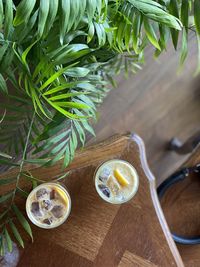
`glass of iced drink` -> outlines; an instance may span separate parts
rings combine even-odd
[[[26,211],[29,218],[32,222],[39,227],[47,229],[58,227],[60,225],[66,220],[70,213],[71,209],[71,199],[69,194],[65,187],[58,183],[50,182],[49,183],[45,183],[38,186],[31,191],[26,201]]]
[[[110,203],[115,204],[121,204],[126,202],[130,200],[136,193],[138,189],[139,183],[139,178],[137,173],[134,167],[129,163],[123,160],[115,159],[105,162],[97,168],[94,178],[96,190],[101,198]]]

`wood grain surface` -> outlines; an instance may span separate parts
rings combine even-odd
[[[130,251],[125,251],[125,253],[124,253],[122,258],[121,259],[119,266],[120,267],[134,266],[135,267],[158,267],[158,265],[153,264],[151,261],[147,260],[145,260],[145,259],[138,256],[134,254],[129,252]]]
[[[21,251],[21,256],[17,267],[42,267],[46,266],[51,267],[92,266],[99,267],[126,266],[163,267],[184,266],[177,249],[172,239],[158,201],[155,186],[155,180],[148,167],[143,142],[137,135],[132,135],[131,137],[125,136],[114,137],[100,144],[78,152],[73,162],[69,167],[70,173],[63,182],[67,187],[70,193],[72,200],[72,210],[68,220],[61,226],[55,229],[49,230],[45,230],[33,226],[34,238],[34,243],[26,242],[26,248]],[[113,158],[118,158],[123,159],[131,163],[136,169],[138,173],[140,181],[139,189],[135,197],[127,203],[122,205],[114,205],[107,203],[100,198],[95,190],[93,179],[94,172],[98,165],[104,161]],[[48,180],[52,180],[55,176],[63,174],[59,164],[50,168],[40,168],[31,170],[32,174],[40,178]],[[3,177],[12,175],[12,173],[6,173]]]
[[[172,231],[185,236],[200,235],[200,179],[199,175],[192,174],[183,181],[175,185],[168,190],[161,201],[162,207],[167,221],[171,230]],[[183,260],[186,267],[200,267],[200,245],[177,245]],[[200,163],[200,145],[188,160],[182,167],[189,166],[193,166]]]

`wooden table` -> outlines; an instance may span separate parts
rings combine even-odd
[[[128,266],[143,267],[153,267],[157,266],[162,267],[183,266],[182,260],[172,239],[167,225],[158,201],[155,186],[155,180],[148,167],[146,160],[144,144],[140,138],[136,135],[130,136],[116,136],[98,145],[90,147],[77,153],[74,160],[69,167],[70,174],[63,182],[68,188],[70,192],[72,200],[72,210],[69,219],[61,226],[55,229],[49,230],[41,229],[33,226],[34,238],[34,244],[27,242],[26,247],[21,253],[18,267],[69,267],[73,266],[80,267],[110,267],[115,266],[124,267]],[[135,197],[128,203],[121,205],[113,205],[105,202],[96,193],[93,181],[93,175],[96,168],[101,162],[114,158],[118,158],[123,159],[131,163],[136,169],[139,175],[140,182],[139,189]],[[50,180],[57,175],[63,174],[60,164],[50,168],[40,168],[32,170],[32,174],[42,179]]]

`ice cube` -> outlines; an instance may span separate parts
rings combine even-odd
[[[104,183],[106,183],[111,173],[111,170],[108,168],[107,167],[103,168],[103,170],[101,172],[99,176],[99,180]]]
[[[52,209],[51,211],[53,215],[57,218],[59,218],[63,216],[63,206],[59,205],[55,205]]]
[[[55,190],[53,188],[50,193],[50,197],[51,201],[53,199],[55,199]]]
[[[107,185],[113,194],[114,195],[116,196],[119,192],[120,190],[120,186],[116,179],[112,176],[110,176],[107,182]]]
[[[32,202],[31,207],[31,212],[32,212],[34,216],[42,216],[41,210],[40,209],[39,202]]]
[[[47,218],[43,220],[43,222],[44,224],[51,225],[52,221],[53,223],[53,218],[51,217],[49,218]]]
[[[39,189],[36,193],[36,196],[38,200],[39,200],[43,199],[48,198],[49,194],[47,190],[48,189],[43,188]]]
[[[50,210],[50,209],[52,206],[52,202],[50,200],[46,199],[44,200],[42,200],[41,205],[42,208],[46,210]]]
[[[101,191],[105,196],[109,198],[110,196],[110,192],[109,188],[105,185],[103,184],[99,184],[98,186]]]
[[[120,201],[125,201],[126,198],[125,197],[122,192],[119,192],[116,196],[116,198]]]

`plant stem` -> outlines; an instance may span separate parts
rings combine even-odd
[[[35,117],[35,111],[34,111],[30,124],[25,144],[22,157],[19,168],[19,172],[17,176],[15,187],[11,201],[10,208],[11,208],[14,201],[15,197],[19,182],[22,170],[23,170],[23,167],[26,156],[28,145],[29,141],[32,128]]]

